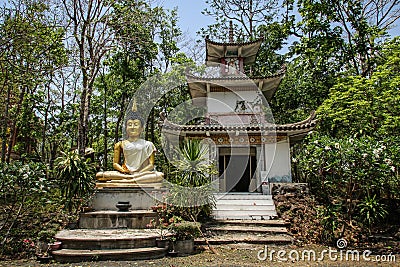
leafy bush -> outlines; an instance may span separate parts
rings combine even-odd
[[[57,176],[59,179],[59,183],[62,195],[65,201],[65,207],[70,211],[74,210],[79,210],[86,200],[87,201],[93,193],[94,187],[95,168],[85,158],[80,156],[76,151],[70,151],[72,152],[62,153],[61,157],[57,158],[56,163]]]
[[[369,232],[371,232],[371,226],[375,224],[386,217],[388,213],[387,208],[384,204],[380,203],[379,202],[376,198],[376,194],[371,197],[367,195],[362,202],[358,205],[359,210],[359,214],[361,221],[365,223],[368,227]]]
[[[200,223],[196,222],[193,222],[181,220],[170,224],[168,228],[173,235],[174,233],[174,238],[177,240],[190,240],[200,236]]]
[[[68,221],[68,216],[60,211],[61,203],[58,190],[52,182],[46,176],[47,170],[44,164],[32,162],[24,163],[17,161],[9,163],[0,163],[0,177],[2,178],[0,184],[0,207],[2,211],[0,214],[0,243],[1,241],[0,257],[4,258],[9,256],[18,257],[32,256],[36,251],[40,243],[47,243],[53,238],[55,233]]]
[[[398,136],[379,139],[370,137],[352,138],[346,138],[340,139],[314,134],[296,157],[300,171],[300,181],[309,183],[319,202],[323,203],[326,210],[321,213],[326,221],[327,232],[334,238],[334,231],[342,231],[344,226],[352,226],[354,222],[367,224],[369,228],[387,215],[381,203],[383,199],[394,199],[400,197],[399,164],[400,149]]]

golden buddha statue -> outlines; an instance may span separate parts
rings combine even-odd
[[[133,105],[132,111],[129,111],[125,119],[126,139],[115,144],[114,149],[113,168],[117,171],[110,171],[100,172],[96,174],[96,177],[99,182],[95,184],[98,188],[105,187],[120,187],[145,184],[147,185],[156,183],[160,183],[163,179],[163,173],[154,170],[155,155],[156,149],[153,143],[140,138],[144,123],[142,118],[136,113],[135,106],[137,105]],[[121,155],[124,155],[124,163],[121,165]]]

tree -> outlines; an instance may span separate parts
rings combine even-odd
[[[277,15],[278,5],[278,1],[246,0],[209,0],[205,2],[210,5],[210,9],[206,9],[201,13],[215,18],[216,22],[215,24],[209,25],[207,30],[203,29],[201,30],[203,34],[207,32],[222,40],[226,39],[228,36],[228,28],[227,21],[233,21],[235,25],[235,34],[239,40],[253,40],[257,38],[257,28],[258,26],[272,21],[273,17]]]
[[[398,0],[380,2],[375,6],[372,1],[367,2],[359,1],[325,1],[299,0],[297,4],[299,15],[298,21],[293,21],[288,32],[295,38],[293,43],[290,47],[288,57],[292,59],[287,64],[286,76],[271,103],[278,122],[283,123],[304,119],[310,111],[318,108],[328,97],[329,91],[336,83],[338,77],[350,75],[359,75],[363,77],[369,77],[375,70],[378,63],[383,38],[389,28],[398,18],[399,9],[397,4]],[[289,115],[281,115],[285,113]]]
[[[321,128],[332,136],[392,136],[396,136],[400,127],[400,96],[399,92],[400,80],[399,69],[400,63],[400,38],[395,39],[385,44],[380,57],[378,61],[379,65],[369,78],[362,77],[361,75],[344,77],[332,88],[328,98],[321,106],[318,110],[321,118]]]
[[[2,53],[0,62],[2,71],[0,76],[3,98],[1,106],[4,111],[2,118],[2,161],[9,161],[12,151],[22,154],[36,154],[36,158],[40,158],[40,154],[37,150],[36,143],[41,134],[42,121],[39,114],[45,109],[44,104],[46,96],[46,85],[51,81],[53,73],[66,63],[66,53],[62,44],[64,32],[62,28],[54,28],[55,20],[51,19],[48,6],[41,2],[34,2],[16,1],[8,8],[3,8],[1,16],[3,20],[0,26],[1,38],[0,42]],[[46,122],[47,116],[44,116]]]
[[[300,0],[298,4],[301,21],[295,25],[296,29],[296,35],[300,37],[300,41],[294,45],[297,54],[307,55],[311,56],[310,61],[314,61],[319,58],[312,57],[315,52],[320,52],[322,56],[325,54],[329,56],[325,62],[328,64],[337,63],[340,69],[365,77],[369,76],[373,70],[375,65],[375,59],[380,49],[379,40],[386,35],[388,30],[393,23],[398,20],[400,12],[399,4],[399,0],[380,1],[382,2],[345,0],[339,1],[320,1]]]
[[[78,138],[77,142],[79,153],[83,155],[87,142],[88,126],[90,110],[90,103],[93,92],[95,79],[98,76],[102,61],[107,52],[111,50],[113,37],[110,27],[112,8],[109,1],[101,0],[91,0],[87,1],[79,0],[63,0],[64,11],[69,19],[71,35],[77,47],[78,55],[78,64],[80,68],[82,83],[82,89],[80,99],[78,131]]]
[[[179,53],[178,43],[181,32],[176,26],[177,21],[176,10],[169,11],[159,7],[152,7],[144,1],[131,2],[127,1],[113,1],[113,11],[110,26],[115,38],[114,47],[107,55],[102,73],[95,83],[98,94],[93,96],[91,123],[93,127],[88,134],[89,142],[96,150],[103,149],[103,158],[107,159],[108,151],[111,143],[117,142],[121,137],[122,120],[129,103],[138,88],[152,75],[164,73],[174,65],[187,61],[186,57]],[[160,107],[155,107],[147,119],[147,125],[144,138],[157,143],[157,124]],[[169,101],[163,101],[163,105]],[[105,161],[104,159],[103,165],[105,168]]]

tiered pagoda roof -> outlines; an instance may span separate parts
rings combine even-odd
[[[219,42],[211,41],[207,36],[205,40],[206,44],[206,65],[220,64],[221,71],[230,59],[236,60],[237,65],[236,67],[238,71],[233,74],[222,71],[220,77],[202,77],[187,73],[188,85],[193,104],[198,105],[205,105],[204,98],[211,92],[246,91],[251,91],[260,90],[263,94],[267,101],[271,100],[281,81],[285,74],[285,69],[283,69],[276,74],[262,77],[248,77],[244,74],[243,65],[250,65],[254,63],[260,47],[262,43],[263,38],[248,42],[234,42],[232,24],[231,25],[229,42]]]
[[[271,100],[286,72],[282,71],[277,74],[263,77],[254,77],[250,78],[243,75],[239,76],[214,77],[210,78],[206,77],[201,77],[190,74],[186,74],[188,85],[192,99],[194,104],[201,104],[196,101],[196,98],[203,98],[207,96],[207,87],[209,87],[209,92],[217,92],[240,91],[249,91],[260,90],[263,94],[267,101]]]
[[[206,100],[210,93],[215,92],[261,91],[268,103],[272,98],[285,74],[285,67],[275,74],[262,77],[247,77],[243,72],[243,65],[250,65],[254,63],[263,38],[254,41],[242,43],[233,42],[233,30],[231,25],[229,43],[221,43],[210,40],[206,37],[206,64],[211,65],[218,63],[220,68],[220,74],[216,76],[211,72],[212,77],[206,76],[197,76],[191,73],[186,73],[187,82],[192,100],[194,105],[207,105]],[[272,123],[268,123],[264,120],[249,120],[234,122],[230,122],[223,125],[213,121],[217,115],[218,117],[222,114],[208,113],[209,117],[205,124],[195,125],[179,125],[171,122],[164,118],[160,125],[165,133],[181,136],[207,136],[213,138],[220,144],[227,144],[227,142],[238,142],[243,145],[244,136],[251,135],[250,142],[256,142],[260,143],[263,139],[275,136],[277,138],[282,141],[287,136],[291,143],[300,140],[316,126],[315,111],[309,117],[303,121],[294,123],[277,125]],[[245,116],[251,117],[257,115],[250,113],[236,114],[236,117]],[[221,115],[231,116],[233,116],[229,112]],[[239,68],[233,69],[230,64]],[[229,137],[233,132],[234,138]]]
[[[254,41],[249,42],[237,43],[231,42],[227,43],[221,42],[217,42],[209,40],[207,35],[206,40],[206,64],[209,64],[210,62],[217,63],[221,63],[221,58],[232,57],[244,58],[244,63],[249,65],[255,62],[256,57],[263,40],[263,38],[258,39]]]

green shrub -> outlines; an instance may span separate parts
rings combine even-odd
[[[343,232],[343,227],[352,226],[356,221],[360,226],[367,225],[369,229],[380,220],[384,218],[385,213],[384,208],[380,203],[385,199],[400,199],[400,182],[398,173],[399,167],[400,146],[398,137],[375,138],[371,137],[349,138],[335,138],[314,134],[307,140],[308,144],[303,146],[302,150],[296,157],[297,166],[300,174],[300,182],[308,182],[318,201],[324,205],[326,210],[322,212],[326,222],[326,232],[333,236],[335,231],[339,235],[338,231]]]
[[[174,234],[174,238],[177,240],[190,240],[199,237],[201,233],[200,232],[200,223],[181,220],[182,221],[177,221],[169,225],[168,229],[169,229],[172,234]]]
[[[8,164],[6,163],[0,163],[0,177],[2,178],[0,184],[0,207],[2,211],[0,214],[0,221],[2,222],[0,226],[0,258],[15,257],[22,258],[32,256],[38,248],[38,244],[43,243],[47,244],[53,238],[55,233],[68,221],[68,216],[60,211],[61,203],[60,194],[54,183],[45,176],[48,172],[45,164],[33,162],[24,163],[19,161],[14,161]]]
[[[75,151],[70,151],[72,152],[62,153],[61,157],[57,158],[56,163],[56,170],[62,195],[65,201],[65,206],[69,211],[78,210],[91,197],[94,191],[94,186],[95,168],[89,161],[89,160],[82,157]]]

